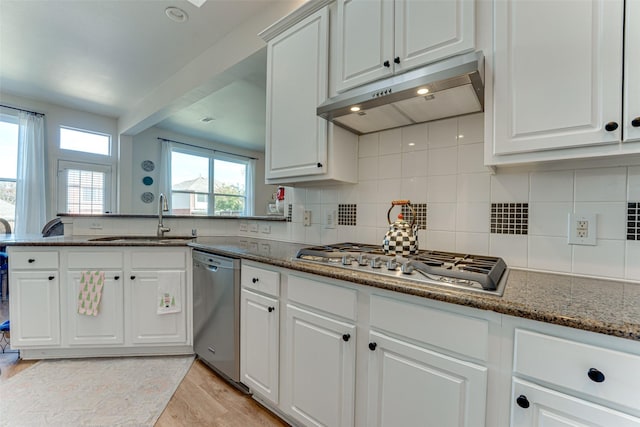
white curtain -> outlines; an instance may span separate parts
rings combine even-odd
[[[249,216],[253,216],[255,209],[255,196],[254,198],[255,190],[255,174],[256,160],[251,158],[248,162],[247,167],[246,178],[247,182],[246,189],[246,210],[245,214]]]
[[[16,199],[15,234],[19,235],[30,234],[40,234],[42,228],[46,222],[45,162],[44,139],[44,116],[24,112],[20,112],[19,117],[17,178],[16,187]]]
[[[173,145],[170,141],[161,140],[161,153],[159,169],[159,185],[157,198],[159,198],[162,192],[167,198],[169,208],[170,212],[172,208],[171,203],[171,156]]]

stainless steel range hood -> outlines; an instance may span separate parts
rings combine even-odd
[[[327,100],[316,109],[318,115],[350,131],[359,135],[402,126],[483,111],[484,107],[484,89],[482,81],[484,64],[483,52],[473,52],[454,57],[414,70],[356,88]]]

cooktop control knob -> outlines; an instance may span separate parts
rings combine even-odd
[[[410,274],[414,271],[414,267],[409,260],[401,265],[401,270],[403,274]]]
[[[366,266],[369,262],[368,258],[362,254],[361,253],[358,257],[358,264],[361,266]]]
[[[352,262],[352,258],[348,255],[344,255],[342,258],[342,262],[341,260],[342,265],[351,265]]]
[[[391,259],[387,261],[386,265],[388,270],[396,270],[397,268],[397,263],[395,259]]]
[[[381,259],[380,261],[379,257],[373,257],[372,259],[371,257],[370,264],[371,268],[380,268],[382,264]]]

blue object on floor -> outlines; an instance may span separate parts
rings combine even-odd
[[[7,320],[1,324],[0,325],[0,332],[5,332],[10,331],[10,320]]]

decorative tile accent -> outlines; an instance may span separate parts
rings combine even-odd
[[[491,206],[490,232],[498,234],[513,234],[524,235],[528,234],[528,203],[492,203]]]
[[[627,219],[627,240],[640,240],[640,202],[628,202]]]
[[[356,226],[357,206],[356,204],[338,204],[338,225]]]
[[[415,209],[417,218],[416,219],[418,229],[425,230],[427,226],[427,203],[412,203],[411,206]],[[412,211],[408,206],[404,205],[400,208],[402,209],[402,214],[407,222],[411,223],[412,219]]]
[[[287,212],[286,221],[288,222],[292,222],[292,204],[288,204],[287,208]]]

